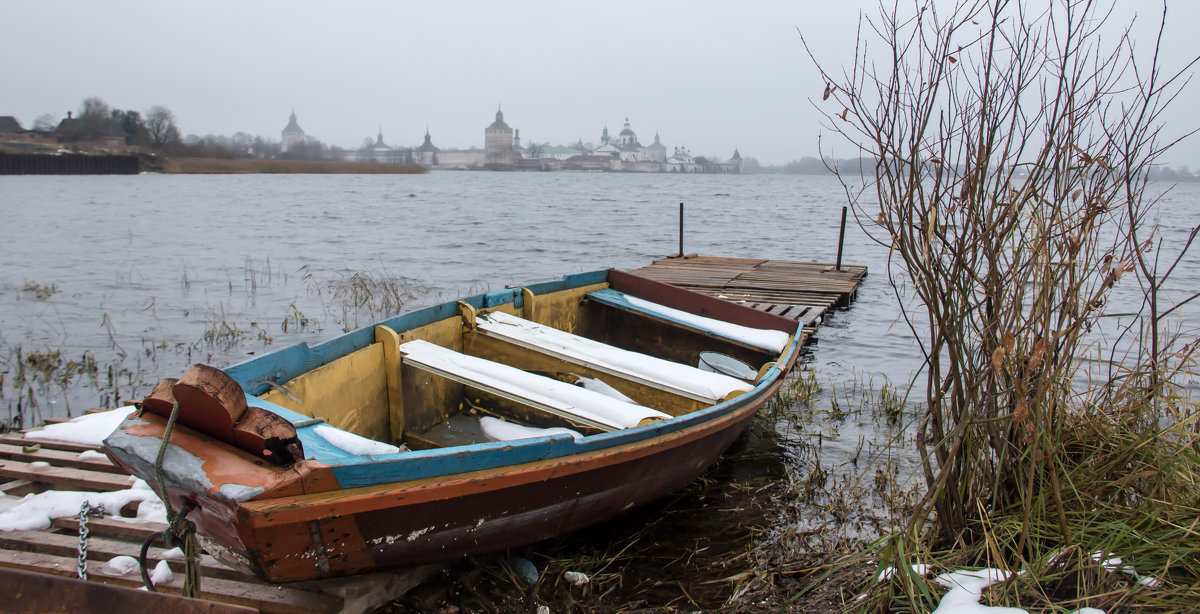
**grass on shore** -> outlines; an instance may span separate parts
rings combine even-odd
[[[424,168],[412,165],[373,164],[333,161],[305,160],[220,159],[216,158],[170,158],[164,162],[162,172],[172,174],[269,174],[282,173],[305,174],[420,174],[428,172]]]

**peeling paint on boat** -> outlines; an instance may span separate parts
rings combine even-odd
[[[150,423],[139,417],[130,416],[123,427],[116,430],[104,441],[104,445],[124,462],[136,469],[135,475],[155,475],[155,462],[163,440],[157,436],[137,434],[137,428],[144,425],[150,427]],[[214,485],[203,469],[205,460],[175,445],[168,445],[163,460],[163,471],[168,487],[180,488],[194,492],[208,492]]]
[[[228,483],[221,486],[219,490],[220,494],[229,500],[238,503],[247,501],[263,493],[265,489],[261,487],[254,487],[238,484]]]

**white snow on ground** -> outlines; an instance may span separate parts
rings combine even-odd
[[[171,583],[174,579],[174,574],[171,570],[167,560],[160,560],[153,570],[150,575],[151,582],[157,586]]]
[[[401,450],[396,446],[373,440],[327,425],[322,424],[314,428],[315,433],[332,445],[351,454],[360,455],[376,455],[397,453]]]
[[[979,603],[982,591],[993,583],[1007,580],[1014,575],[1001,569],[988,568],[976,571],[959,571],[941,574],[935,578],[935,582],[950,589],[943,597],[938,607],[934,610],[934,614],[1028,614],[1025,610],[1018,608],[985,606]]]
[[[949,589],[932,614],[1029,614],[1024,609],[1012,607],[988,606],[980,604],[982,592],[990,585],[999,582],[1004,582],[1025,572],[1012,573],[999,569],[990,568],[974,571],[957,571],[938,575],[933,581]],[[877,581],[882,582],[893,577],[897,571],[894,567],[886,567],[877,574]],[[1069,614],[1106,614],[1103,610],[1086,607],[1075,610]],[[915,564],[911,567],[916,574],[923,576],[929,572],[929,566],[924,564]],[[856,601],[866,598],[866,594],[857,596]],[[1096,561],[1101,561],[1104,556],[1096,556]]]
[[[560,434],[567,434],[575,438],[583,437],[579,432],[570,429],[558,427],[552,428],[538,428],[514,424],[490,416],[480,417],[480,425],[483,432],[494,440],[505,441],[522,439]]]
[[[77,457],[80,460],[106,460],[108,457],[103,453],[96,450],[86,450],[79,453]]]
[[[877,576],[877,582],[882,582],[891,578],[898,570],[893,567],[887,567],[882,569]],[[929,570],[929,565],[925,564],[912,564],[911,567],[914,573],[920,576],[925,576]]]
[[[160,558],[166,560],[184,560],[186,556],[179,546],[163,552]]]
[[[690,313],[665,306],[629,295],[625,295],[626,300],[633,306],[673,319],[687,323],[697,328],[711,331],[746,344],[780,353],[787,345],[791,335],[782,331],[748,327]]]
[[[1111,557],[1100,551],[1091,554],[1092,559],[1097,562],[1109,572],[1119,571],[1131,577],[1141,585],[1151,587],[1157,586],[1158,582],[1156,578],[1148,576],[1143,576],[1130,566],[1124,564],[1123,559],[1115,556]]]
[[[137,559],[131,556],[120,555],[111,559],[103,565],[102,570],[106,573],[117,575],[127,575],[139,572],[139,565]]]
[[[108,411],[82,415],[67,422],[48,425],[41,428],[25,432],[25,439],[61,441],[95,446],[99,446],[108,435],[112,433],[127,416],[137,408],[131,406],[127,406]]]
[[[53,519],[62,517],[77,516],[84,501],[88,501],[93,506],[103,506],[106,514],[118,513],[121,508],[131,502],[157,498],[154,492],[148,489],[135,487],[125,490],[101,493],[74,491],[48,491],[38,494],[28,494],[16,504],[0,514],[0,530],[42,530],[50,527]]]

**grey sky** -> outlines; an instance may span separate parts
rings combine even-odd
[[[308,2],[216,1],[202,2],[61,2],[5,0],[0,6],[5,33],[0,39],[0,115],[14,115],[27,127],[43,112],[61,116],[95,94],[114,107],[141,110],[160,103],[175,111],[183,133],[232,135],[237,130],[277,138],[293,106],[305,131],[331,145],[354,148],[382,127],[385,141],[394,146],[420,144],[427,123],[436,145],[445,148],[482,146],[482,132],[501,103],[508,124],[520,129],[523,140],[561,144],[578,140],[597,142],[603,127],[619,131],[627,115],[644,145],[659,131],[667,147],[686,145],[694,154],[727,157],[735,150],[768,164],[817,154],[820,125],[807,99],[820,96],[823,86],[805,55],[797,29],[801,29],[831,65],[850,61],[859,8],[876,6],[872,0],[737,2]],[[1165,64],[1177,67],[1185,56],[1200,55],[1200,39],[1193,31],[1200,18],[1200,2],[1174,0],[1167,32]],[[1200,125],[1194,111],[1200,98],[1199,82],[1190,87],[1167,120],[1167,133],[1177,134]],[[1122,21],[1139,10],[1145,26],[1158,24],[1159,1],[1121,0]],[[1200,165],[1200,139],[1193,139],[1168,158],[1175,164]]]

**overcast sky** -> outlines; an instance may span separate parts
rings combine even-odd
[[[27,129],[40,114],[64,115],[88,96],[99,96],[114,108],[142,110],[159,103],[175,111],[182,133],[231,135],[238,131],[278,138],[293,107],[303,130],[329,144],[354,149],[380,128],[388,145],[419,145],[428,124],[435,145],[444,148],[482,147],[484,130],[501,104],[508,124],[520,130],[523,140],[564,144],[580,139],[597,143],[605,124],[615,134],[628,117],[642,144],[650,144],[657,130],[668,147],[684,145],[694,154],[727,158],[735,149],[768,165],[817,154],[821,126],[807,99],[820,97],[823,87],[804,52],[797,29],[802,30],[831,66],[850,62],[860,7],[875,7],[874,0],[599,2],[270,2],[257,0],[185,2],[4,0],[0,4],[0,115],[14,115]],[[1166,36],[1165,64],[1177,67],[1185,57],[1200,55],[1200,2],[1173,0]],[[1187,90],[1166,120],[1168,134],[1200,127],[1200,82]],[[1145,26],[1158,25],[1159,1],[1121,0],[1121,20],[1140,10]],[[1174,164],[1200,166],[1200,144],[1194,138],[1169,159]]]

